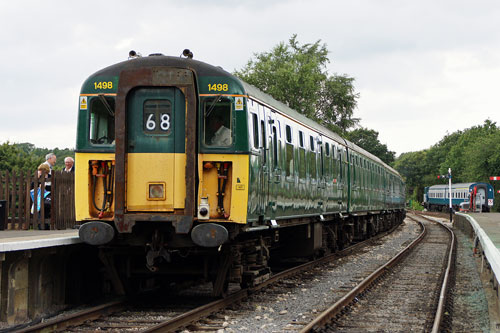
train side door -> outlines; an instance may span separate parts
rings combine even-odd
[[[258,193],[258,209],[259,215],[265,216],[268,203],[269,185],[269,165],[268,134],[268,127],[267,120],[269,116],[269,109],[268,109],[261,105],[258,106],[259,114],[259,140],[260,144],[259,148],[260,154],[259,180]]]
[[[344,167],[343,163],[344,159],[343,154],[344,150],[343,150],[342,146],[338,146],[337,153],[338,153],[337,160],[338,165],[337,184],[338,184],[336,193],[337,195],[340,212],[341,210],[342,212],[345,204],[344,193],[345,180],[343,174]]]
[[[347,151],[347,147],[341,147],[341,167],[342,183],[341,187],[342,197],[342,204],[341,211],[347,211],[350,209],[351,199],[351,183],[350,178],[352,177],[350,169],[349,158],[350,154]]]
[[[269,185],[268,192],[268,199],[267,214],[274,217],[276,212],[277,204],[277,200],[281,179],[280,156],[279,152],[280,142],[280,124],[275,111],[270,110],[268,120],[268,162],[269,174],[268,181]]]
[[[318,205],[321,210],[324,210],[325,205],[324,200],[326,192],[326,181],[325,166],[326,160],[323,140],[321,136],[319,136],[317,144],[318,144],[319,152],[318,160],[319,164],[318,169],[318,194],[319,198]]]
[[[178,88],[168,87],[139,88],[131,92],[127,101],[127,134],[126,197],[126,210],[131,211],[154,211],[173,212],[175,208],[184,209],[185,193],[185,134],[185,99],[183,94]]]

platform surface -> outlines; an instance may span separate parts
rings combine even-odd
[[[12,230],[0,231],[0,252],[4,252],[24,250],[47,247],[67,245],[81,243],[79,238],[77,229],[69,229],[67,230]]]
[[[500,250],[500,213],[466,213],[470,216],[478,223],[478,225],[482,228],[496,248]]]

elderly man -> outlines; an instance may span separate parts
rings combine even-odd
[[[74,159],[71,157],[66,157],[64,160],[65,166],[62,171],[67,172],[74,172]]]
[[[56,156],[53,152],[49,153],[45,156],[46,161],[43,163],[48,165],[51,171],[52,171],[54,166],[55,166],[56,162]]]

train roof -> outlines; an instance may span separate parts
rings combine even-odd
[[[139,57],[123,61],[99,70],[89,77],[110,75],[111,76],[119,76],[120,72],[123,70],[147,67],[169,66],[173,67],[193,69],[198,76],[225,76],[232,75],[220,67],[214,66],[197,60],[156,54],[145,57]]]
[[[259,90],[259,89],[252,85],[240,80],[248,95],[253,97],[278,110],[296,120],[314,129],[324,135],[340,143],[345,144],[348,148],[360,153],[392,170],[394,172],[399,175],[398,172],[387,165],[379,158],[353,143],[343,138],[336,133],[321,125],[309,118],[289,107],[285,104],[276,100],[271,96]]]
[[[478,184],[484,185],[491,186],[490,184],[483,182],[472,182],[468,183],[457,183],[453,184],[452,182],[452,189],[462,188],[467,189],[474,185],[480,185]],[[440,184],[438,185],[434,185],[429,187],[428,186],[429,190],[433,190],[448,189],[450,185],[446,184]]]
[[[139,57],[123,61],[99,70],[86,79],[88,81],[95,77],[104,76],[119,76],[121,71],[131,69],[147,67],[152,67],[167,66],[192,69],[198,76],[222,76],[229,77],[234,81],[240,83],[247,95],[253,97],[258,100],[313,129],[325,136],[347,146],[350,149],[357,152],[382,165],[398,176],[400,176],[396,170],[386,164],[379,158],[353,143],[343,138],[336,133],[321,125],[300,113],[292,109],[285,104],[276,100],[271,96],[263,92],[254,86],[243,81],[237,77],[220,67],[208,64],[204,62],[192,59],[161,55],[163,54],[155,54],[145,57]]]

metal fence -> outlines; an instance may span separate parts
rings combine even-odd
[[[43,174],[39,179],[36,172],[32,174],[21,171],[0,171],[0,200],[4,200],[5,204],[7,218],[2,229],[11,230],[48,229],[52,230],[73,228],[75,224],[74,199],[74,174],[61,171],[52,171],[51,178],[45,178]],[[46,191],[48,181],[50,181],[50,191]]]

